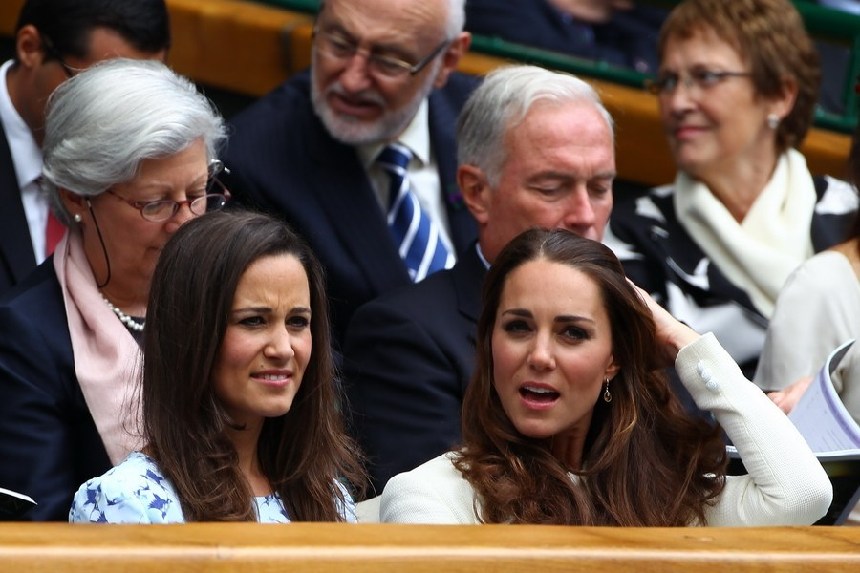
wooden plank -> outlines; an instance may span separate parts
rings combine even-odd
[[[258,96],[268,92],[295,71],[289,67],[288,47],[290,31],[299,24],[309,25],[312,19],[311,15],[272,8],[253,2],[238,0],[166,0],[171,20],[172,46],[168,62],[175,70],[192,78],[197,82],[244,94]]]
[[[14,35],[19,13],[26,0],[2,0],[0,3],[0,35],[2,35],[10,37]]]
[[[774,528],[588,528],[540,526],[410,526],[383,524],[302,524],[278,525],[208,523],[159,526],[124,526],[0,523],[0,561],[4,570],[61,573],[104,573],[119,571],[132,573],[233,572],[267,573],[276,571],[437,573],[441,571],[482,571],[504,573],[532,570],[544,572],[562,571],[666,573],[706,570],[710,573],[730,572],[816,573],[856,572],[860,566],[860,528],[838,527]]]

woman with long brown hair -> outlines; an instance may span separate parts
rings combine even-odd
[[[625,279],[621,265],[608,247],[562,230],[531,230],[517,237],[497,256],[484,284],[484,308],[478,323],[477,370],[463,402],[463,448],[443,455],[389,481],[381,498],[380,513],[383,521],[454,523],[520,523],[647,526],[811,524],[826,513],[832,494],[828,478],[803,439],[784,415],[743,374],[711,333],[701,336],[675,319]],[[662,367],[671,362],[700,408],[712,411],[720,425],[686,414],[670,390]],[[750,472],[748,476],[728,477],[721,428],[732,439]]]
[[[160,523],[190,521],[355,521],[352,499],[344,484],[362,485],[362,474],[352,441],[345,434],[337,401],[323,272],[308,246],[282,222],[265,215],[236,211],[212,213],[183,227],[165,247],[156,268],[147,311],[142,389],[143,435],[145,446],[99,478],[89,480],[77,491],[69,521]]]

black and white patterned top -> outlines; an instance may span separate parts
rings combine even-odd
[[[693,239],[676,216],[674,184],[655,188],[637,197],[617,197],[604,242],[611,247],[622,263],[629,278],[648,292],[675,316],[699,332],[714,332],[721,344],[741,366],[747,378],[752,379],[763,343],[768,321],[756,308],[746,292],[731,282]],[[827,177],[813,177],[817,198],[809,232],[813,249],[817,253],[845,239],[857,209],[857,193],[847,182]]]

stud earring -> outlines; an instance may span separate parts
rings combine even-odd
[[[781,119],[778,115],[774,114],[769,114],[766,119],[767,124],[770,129],[775,130],[777,129],[780,123]]]
[[[604,381],[605,383],[605,387],[603,395],[603,398],[606,403],[610,403],[612,401],[613,397],[609,389],[609,385],[610,381],[607,377]]]
[[[73,221],[78,224],[81,223],[82,219],[81,215],[77,213],[73,215]]]

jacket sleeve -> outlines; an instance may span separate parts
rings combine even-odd
[[[707,525],[726,526],[758,526],[809,525],[825,515],[832,498],[832,488],[828,476],[802,436],[787,417],[753,384],[743,377],[740,369],[710,332],[680,351],[676,363],[678,374],[700,408],[708,410],[714,414],[740,454],[749,475],[727,477],[725,487],[716,502],[706,513]]]
[[[38,505],[24,518],[36,520],[66,520],[73,492],[81,485],[74,467],[93,453],[80,450],[86,445],[76,438],[91,422],[83,397],[75,381],[71,358],[66,362],[57,350],[58,340],[64,333],[52,332],[37,320],[27,316],[19,308],[1,307],[0,312],[0,486],[23,493],[33,498]]]

